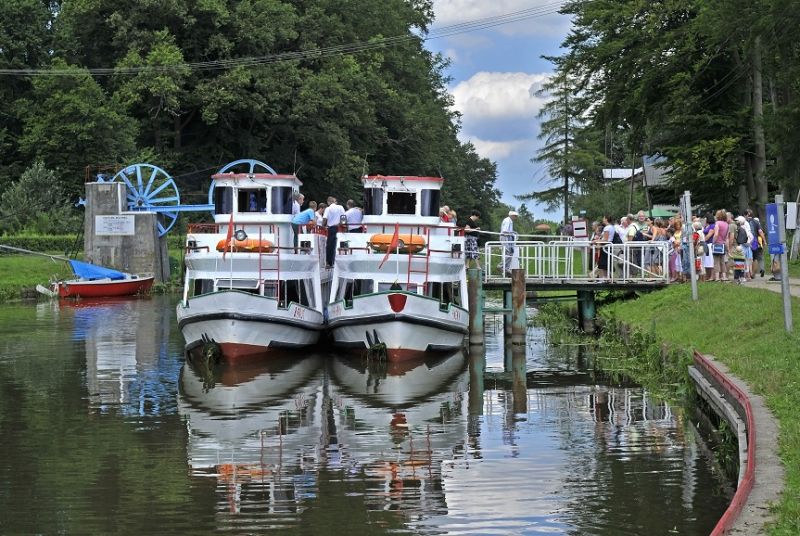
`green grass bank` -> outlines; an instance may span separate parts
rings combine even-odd
[[[777,522],[768,533],[776,535],[800,535],[800,325],[800,300],[793,298],[794,334],[786,334],[783,323],[782,297],[779,293],[733,285],[709,283],[699,285],[699,302],[692,301],[690,285],[673,285],[663,290],[644,295],[637,299],[604,305],[598,313],[607,322],[624,323],[657,343],[713,355],[728,365],[733,373],[746,382],[754,392],[764,396],[767,404],[780,423],[780,455],[786,470],[786,487],[781,502],[775,506]]]

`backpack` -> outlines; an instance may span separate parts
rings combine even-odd
[[[742,245],[748,242],[747,238],[747,234],[745,230],[742,225],[739,225],[737,232],[736,240],[737,244]]]
[[[636,230],[633,236],[632,241],[646,241],[647,239],[639,228],[636,225]]]
[[[616,228],[614,230],[614,235],[612,239],[612,244],[622,244],[623,242],[621,238],[620,234]]]

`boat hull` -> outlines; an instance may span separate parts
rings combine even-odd
[[[181,303],[177,306],[178,325],[185,339],[187,352],[202,349],[205,344],[213,342],[219,345],[223,358],[233,360],[262,356],[275,349],[298,348],[314,344],[318,341],[323,328],[323,317],[321,312],[293,303],[286,308],[279,308],[275,299],[233,290],[216,292],[190,298],[185,304]]]
[[[411,293],[388,292],[356,297],[351,308],[345,307],[343,302],[336,302],[329,307],[328,325],[336,346],[364,352],[377,344],[385,345],[387,358],[392,361],[398,361],[423,358],[431,352],[451,352],[462,348],[468,329],[468,312],[460,307],[451,306],[446,310],[440,310],[438,301]]]
[[[144,277],[119,280],[110,280],[110,279],[87,281],[76,280],[68,281],[61,281],[57,283],[55,290],[61,298],[69,298],[73,297],[90,298],[129,296],[146,293],[152,286],[154,279],[153,277]]]

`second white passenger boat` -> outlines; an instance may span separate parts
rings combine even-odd
[[[295,175],[279,175],[263,163],[256,162],[268,172],[258,173],[238,171],[231,163],[214,176],[209,197],[215,208],[214,224],[190,225],[187,235],[185,263],[186,268],[183,298],[177,306],[178,325],[186,341],[186,351],[200,349],[212,343],[218,345],[225,360],[262,355],[270,349],[301,347],[316,343],[324,329],[323,309],[330,285],[330,270],[324,268],[325,237],[313,231],[302,231],[295,246],[291,226],[293,196],[302,184]]]
[[[393,361],[420,357],[432,351],[452,352],[462,347],[468,328],[465,263],[463,258],[464,238],[453,223],[440,223],[439,213],[440,190],[444,179],[433,177],[399,176],[366,176],[361,179],[364,187],[364,213],[361,232],[339,232],[328,315],[328,326],[336,346],[362,351],[373,349],[386,352],[387,358]]]

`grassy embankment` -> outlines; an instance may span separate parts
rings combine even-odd
[[[35,296],[35,288],[37,284],[48,286],[50,279],[61,279],[73,277],[72,271],[66,262],[54,260],[39,256],[20,254],[2,254],[0,258],[0,302]],[[171,280],[167,283],[156,283],[151,292],[158,293],[164,293],[180,287],[182,254],[182,250],[170,248],[169,253],[170,260]],[[54,252],[47,252],[56,255],[63,255],[63,252]]]
[[[600,315],[608,321],[625,323],[638,331],[631,336],[650,339],[656,346],[665,343],[673,347],[714,355],[729,366],[732,372],[746,382],[755,392],[764,396],[769,407],[780,422],[780,454],[786,469],[786,486],[782,500],[775,508],[778,520],[769,533],[779,535],[800,535],[800,411],[800,300],[793,298],[794,334],[788,334],[784,331],[781,295],[770,291],[731,285],[710,283],[699,286],[699,302],[692,302],[690,285],[674,285],[664,290],[647,294],[636,300],[612,303],[601,308]]]

